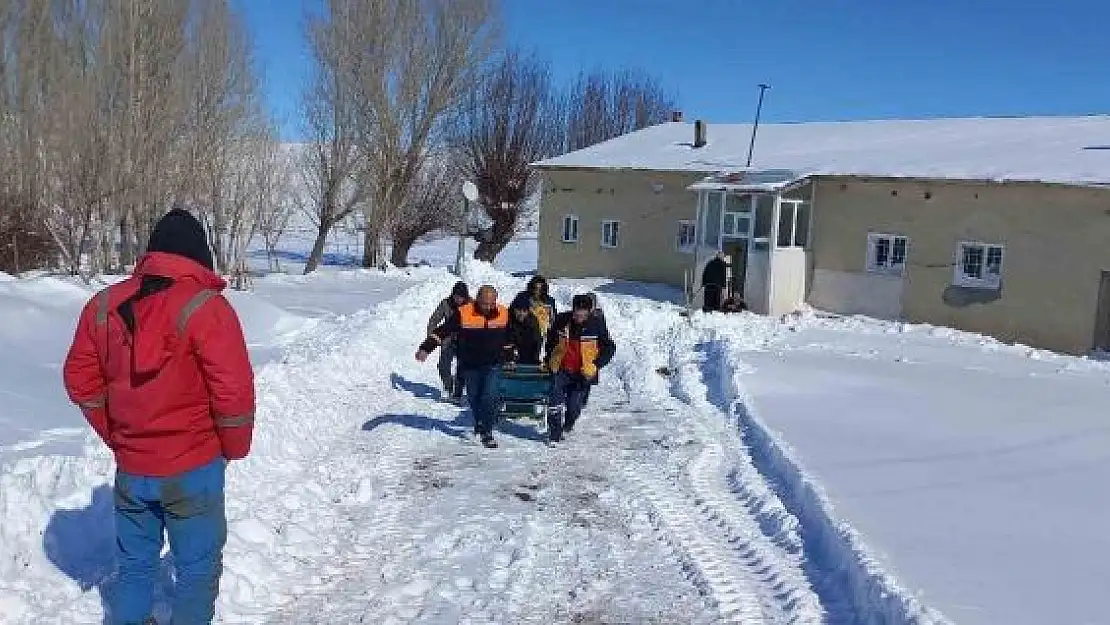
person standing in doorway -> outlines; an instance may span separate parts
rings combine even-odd
[[[227,283],[213,271],[213,260],[201,223],[187,211],[175,208],[154,226],[146,251],[129,278],[98,293],[83,307],[63,369],[64,384],[70,399],[81,408],[92,428],[113,452],[117,466],[114,490],[118,585],[109,609],[111,624],[154,623],[151,613],[154,588],[159,582],[159,564],[164,532],[168,533],[175,571],[176,587],[172,604],[173,622],[192,625],[209,624],[214,617],[227,530],[224,493],[226,462],[246,457],[251,446],[255,407],[254,376],[239,318],[221,293]]]
[[[721,250],[715,257],[706,264],[702,276],[703,300],[703,312],[714,312],[720,310],[727,282],[728,265],[726,254]]]
[[[498,383],[507,348],[510,344],[508,334],[509,310],[497,302],[498,293],[493,286],[485,285],[478,290],[476,300],[460,307],[459,311],[434,330],[420,346],[416,355],[417,361],[422,362],[450,336],[455,336],[458,365],[465,384],[467,400],[474,418],[474,434],[479,436],[483,445],[489,448],[497,448],[493,433],[498,406]]]
[[[549,443],[557,443],[563,439],[563,434],[573,430],[580,415],[588,388],[597,383],[600,370],[610,362],[615,352],[615,344],[602,329],[597,317],[591,316],[591,303],[586,295],[575,295],[572,301],[572,311],[559,314],[555,319],[547,338],[547,362],[549,370],[554,374],[549,402],[548,421]]]
[[[438,371],[445,394],[455,403],[461,403],[464,385],[461,376],[458,372],[452,373],[453,362],[456,358],[456,353],[454,337],[447,337],[442,345],[438,363]],[[427,331],[429,336],[452,315],[457,315],[460,307],[470,302],[468,286],[465,282],[460,281],[455,283],[449,296],[442,300],[429,319],[427,325]]]

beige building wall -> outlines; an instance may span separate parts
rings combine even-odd
[[[669,284],[682,287],[685,273],[693,268],[694,255],[677,250],[679,220],[695,220],[697,194],[686,189],[690,184],[702,178],[705,174],[637,171],[545,170],[539,224],[538,271],[546,277],[618,277],[622,279]],[[620,221],[618,247],[614,249],[602,247],[602,220]],[[578,216],[578,242],[562,243],[563,218],[567,215]]]
[[[1074,353],[1085,353],[1092,347],[1101,272],[1110,269],[1110,189],[1082,188],[1021,183],[1001,184],[822,178],[816,186],[809,302],[817,307],[843,313],[860,313],[953,327],[991,335],[1003,340]],[[1002,286],[997,292],[971,291],[953,286],[960,240],[1003,245]],[[907,266],[902,277],[867,273],[867,232],[908,236]]]

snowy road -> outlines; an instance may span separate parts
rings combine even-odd
[[[469,414],[436,399],[434,369],[411,362],[412,339],[403,331],[379,339],[397,341],[385,410],[368,412],[357,436],[339,443],[322,471],[341,480],[329,488],[340,493],[336,548],[304,566],[321,571],[313,582],[289,588],[293,600],[266,622],[483,623],[629,622],[646,623],[806,623],[829,622],[802,569],[800,542],[782,508],[743,455],[737,434],[696,394],[681,401],[670,392],[693,382],[681,371],[671,383],[653,370],[672,355],[661,350],[678,319],[671,310],[636,318],[609,314],[621,351],[580,426],[562,448],[546,449],[532,421],[502,423],[499,450],[485,450],[471,442]],[[416,332],[428,309],[424,297],[410,291],[403,299],[410,309],[392,314],[397,326]],[[418,288],[434,295],[443,291],[439,285]],[[655,333],[636,337],[647,328]]]

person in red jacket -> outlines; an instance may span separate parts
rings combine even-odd
[[[245,458],[251,446],[255,405],[254,377],[242,329],[234,309],[220,293],[227,285],[213,270],[212,256],[201,223],[187,211],[175,208],[154,226],[146,251],[129,279],[98,292],[83,308],[64,366],[64,383],[69,396],[115,456],[117,467],[114,490],[119,576],[111,612],[112,623],[131,624],[154,622],[150,614],[165,529],[173,556],[176,584],[172,608],[174,623],[205,624],[213,619],[226,534],[224,485],[226,461]]]

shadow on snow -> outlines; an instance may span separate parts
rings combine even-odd
[[[111,605],[114,586],[116,539],[113,492],[111,485],[103,484],[93,490],[90,504],[85,508],[69,509],[58,508],[52,514],[44,531],[42,543],[44,553],[55,567],[78,584],[82,591],[97,590],[104,613],[104,624],[110,623]],[[172,558],[168,555],[162,559],[154,597],[156,614],[160,603],[164,604],[172,594]]]

